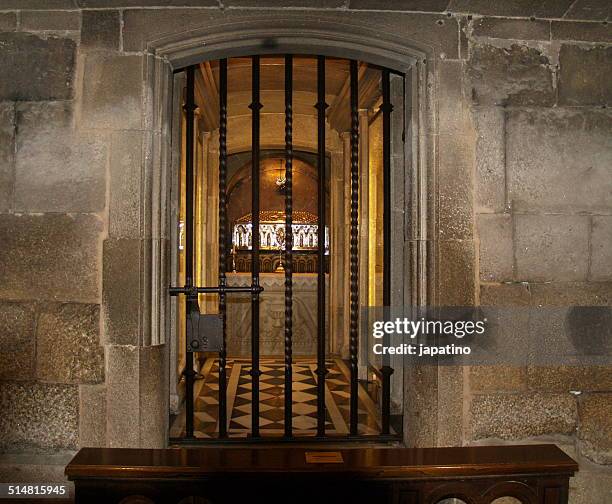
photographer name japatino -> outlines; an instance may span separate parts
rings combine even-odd
[[[378,355],[386,354],[395,355],[406,355],[418,357],[428,357],[450,355],[468,355],[472,352],[470,346],[451,343],[443,345],[424,343],[403,343],[395,345],[390,342],[380,342],[383,337],[402,335],[412,339],[439,336],[453,336],[459,339],[469,336],[481,335],[485,332],[487,319],[475,321],[447,320],[429,320],[422,318],[415,320],[399,317],[394,320],[377,320],[372,323],[372,336],[376,340],[373,346],[373,352]]]

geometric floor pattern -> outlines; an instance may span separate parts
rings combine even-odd
[[[260,363],[260,434],[264,437],[275,437],[284,435],[284,364],[282,358],[261,358]],[[227,428],[229,437],[246,438],[251,431],[251,380],[249,359],[227,359]],[[293,401],[292,416],[293,436],[315,436],[317,421],[316,359],[295,359],[293,363],[293,376],[292,387]],[[327,363],[328,373],[325,380],[326,436],[343,436],[349,433],[349,371],[345,362],[339,359],[329,359]],[[218,429],[218,358],[209,358],[202,367],[202,377],[196,381],[194,389],[194,435],[198,438],[217,438]],[[377,406],[360,383],[359,396],[358,430],[360,435],[375,435],[380,433],[380,420]],[[185,415],[184,410],[176,417],[171,430],[171,438],[184,436]]]

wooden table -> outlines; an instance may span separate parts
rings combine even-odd
[[[462,499],[468,504],[488,504],[502,496],[512,496],[527,504],[567,504],[569,479],[578,469],[577,463],[554,445],[526,445],[521,446],[460,447],[411,449],[395,448],[353,448],[337,450],[283,447],[231,448],[111,449],[82,448],[66,468],[66,476],[75,482],[76,503],[117,503],[127,496],[142,496],[138,503],[178,503],[190,496],[197,496],[208,500],[185,500],[184,503],[307,503],[434,504],[445,498],[453,497]],[[317,452],[337,452],[323,455],[331,459],[341,458],[342,462],[308,463],[307,453]]]

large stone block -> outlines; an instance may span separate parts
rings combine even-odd
[[[550,40],[550,21],[539,20],[492,18],[488,18],[475,19],[472,24],[472,35],[479,37],[483,37],[518,40],[539,40],[546,41]]]
[[[78,437],[78,388],[74,385],[44,384],[29,382],[0,382],[0,449],[5,449],[9,447],[13,450],[29,446],[45,448],[59,448],[76,449]]]
[[[509,439],[519,439],[536,436],[552,434],[563,434],[570,435],[574,433],[576,426],[577,409],[575,398],[569,394],[548,394],[534,393],[529,395],[519,394],[500,394],[478,395],[473,397],[470,408],[471,435],[474,440],[490,438]]]
[[[585,47],[565,44],[561,46],[559,57],[560,70],[559,79],[559,105],[603,105],[612,103],[612,87],[610,83],[612,79],[612,47],[599,47],[595,46]]]
[[[106,388],[104,384],[98,385],[81,385],[79,388],[79,447],[104,447],[106,444]]]
[[[0,80],[0,100],[19,100],[23,101],[58,100],[71,98],[73,93],[73,80],[75,57],[75,42],[70,39],[50,36],[40,37],[31,34],[14,32],[0,34],[0,66],[2,73]]]
[[[127,129],[142,129],[142,120],[144,79],[143,68],[143,56],[128,56],[96,52],[90,52],[85,57],[85,62],[81,116],[81,123],[85,128],[122,130]],[[176,12],[171,14],[181,20],[183,16],[176,16]]]
[[[0,103],[0,212],[4,212],[12,207],[12,201],[14,185],[14,159],[15,137],[15,123],[14,104],[10,102]]]
[[[612,216],[594,216],[592,219],[591,244],[591,249],[590,280],[601,281],[612,281]]]
[[[513,278],[513,241],[512,218],[511,214],[484,214],[478,216],[477,224],[478,228],[479,248],[480,279],[486,281],[511,281]]]
[[[512,284],[493,284],[480,286],[480,304],[483,306],[498,306],[502,307],[507,306],[528,306],[531,302],[531,295],[529,285],[521,283],[514,283]]]
[[[451,0],[448,9],[453,12],[457,12],[486,15],[518,17],[550,17],[557,18],[562,17],[572,3],[572,0],[517,0],[510,2],[506,0]]]
[[[34,378],[35,347],[35,333],[36,315],[34,306],[28,304],[7,302],[0,302],[0,380],[26,380]]]
[[[107,423],[106,431],[108,447],[138,447],[140,443],[140,398],[139,375],[139,354],[140,348],[135,346],[128,346],[108,345],[107,350],[106,401]]]
[[[438,289],[440,306],[473,306],[475,302],[475,259],[474,242],[470,240],[463,241],[439,241],[439,282]]]
[[[514,216],[515,226],[515,246],[516,274],[519,280],[540,281],[577,281],[586,279],[588,267],[588,248],[589,218],[584,216],[552,215],[524,215],[520,214]]]
[[[352,31],[358,36],[361,28],[375,29],[379,33],[394,33],[409,40],[417,46],[444,56],[448,59],[456,59],[458,55],[458,23],[456,19],[441,15],[432,14],[385,12],[373,12],[326,10],[325,21],[345,24],[356,23]],[[209,26],[221,28],[223,24],[245,19],[245,12],[238,9],[219,10],[215,9],[186,9],[181,11],[181,16],[177,16],[176,12],[168,9],[146,10],[133,9],[124,12],[123,45],[125,51],[143,51],[148,41],[159,39],[163,36]],[[265,10],[249,11],[249,19],[274,24],[274,18],[286,20],[291,18],[296,29],[310,19],[307,11],[297,10]],[[314,11],[310,14],[313,23],[321,24],[320,12]]]
[[[601,391],[608,391],[612,390],[612,366],[529,366],[527,370],[527,382],[530,389],[535,390],[553,392],[563,392],[578,391],[582,392]]]
[[[104,209],[106,188],[106,168],[107,146],[96,136],[89,137],[77,136],[73,128],[71,102],[18,104],[17,109],[17,151],[16,155],[15,206],[16,211],[33,212],[97,212]]]
[[[470,390],[475,393],[513,392],[517,392],[526,390],[526,371],[525,367],[501,365],[487,366],[482,365],[478,366],[471,366],[469,372]]]
[[[513,44],[509,47],[499,47],[481,44],[474,44],[471,49],[471,55],[467,72],[472,88],[472,96],[475,103],[481,105],[524,105],[549,106],[555,104],[555,92],[553,86],[553,77],[551,60],[540,50],[518,44]]]
[[[612,305],[612,282],[594,282],[590,283],[582,282],[572,282],[568,283],[557,283],[535,284],[530,286],[533,304],[537,306],[605,306]]]
[[[125,239],[108,239],[104,241],[103,254],[103,316],[105,332],[105,342],[126,345],[138,345],[140,341],[141,291],[142,244],[141,240]]]
[[[604,111],[578,111],[574,109],[549,110],[513,111],[508,114],[506,127],[507,135],[506,147],[508,196],[515,211],[544,211],[553,213],[606,212],[612,207],[612,193],[608,189],[611,176],[612,156],[612,115]]]
[[[95,10],[89,11],[87,10],[82,12],[81,48],[86,49],[102,49],[119,50],[120,28],[120,20],[119,11],[113,11]]]
[[[581,398],[579,405],[580,422],[578,431],[581,453],[593,461],[600,464],[612,464],[612,393],[599,393],[597,394],[589,394]]]
[[[475,212],[480,213],[502,213],[506,210],[505,149],[505,113],[503,107],[475,107],[473,111],[477,137],[475,158],[476,170]]]
[[[593,469],[593,464],[581,464],[578,472],[569,481],[570,504],[587,504],[602,503],[607,504],[612,502],[612,473],[599,468]]]
[[[102,225],[99,219],[91,215],[73,215],[47,214],[45,215],[0,215],[0,297],[16,299],[32,299],[95,302],[98,298],[98,275],[99,237]]]
[[[104,352],[99,340],[99,305],[73,304],[45,305],[39,315],[36,332],[37,352],[37,378],[42,381],[65,383],[97,383],[104,380]]]
[[[126,132],[113,133],[111,145],[110,182],[109,207],[109,236],[115,238],[136,238],[140,236],[141,202],[141,181],[143,149],[143,137],[141,132]]]
[[[474,226],[473,214],[473,199],[474,195],[473,184],[474,149],[475,138],[471,136],[445,136],[439,136],[438,202],[439,236],[443,240],[462,239],[472,239]]]
[[[45,11],[35,10],[33,11],[25,11],[21,13],[20,22],[20,29],[26,31],[56,31],[79,30],[81,25],[81,16],[79,11]]]
[[[140,400],[140,446],[144,448],[161,448],[165,447],[168,429],[168,396],[163,387],[160,387],[160,383],[167,383],[168,377],[168,367],[166,347],[163,345],[140,347],[140,360],[139,364],[140,374],[139,394]]]

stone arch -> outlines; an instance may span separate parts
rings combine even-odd
[[[435,294],[428,291],[435,262],[427,259],[430,252],[427,242],[435,217],[435,199],[428,198],[435,176],[431,133],[428,114],[434,94],[427,84],[434,67],[434,49],[412,39],[374,30],[362,22],[330,21],[298,12],[272,17],[255,15],[189,31],[153,37],[146,42],[145,115],[150,155],[144,156],[142,174],[144,191],[141,210],[145,235],[152,237],[145,245],[144,256],[150,260],[144,271],[145,295],[139,300],[148,330],[142,345],[165,345],[164,360],[169,363],[168,335],[175,320],[167,292],[172,266],[168,251],[177,240],[176,231],[170,224],[177,211],[176,203],[172,201],[172,173],[176,170],[178,138],[173,138],[172,111],[174,106],[172,90],[177,70],[203,60],[243,55],[284,53],[315,54],[357,59],[378,64],[404,73],[411,88],[406,91],[404,114],[407,140],[402,155],[401,169],[394,170],[393,209],[394,249],[392,297],[399,305],[415,303],[423,304]],[[167,443],[167,415],[160,414],[150,422],[156,422],[157,439],[149,444],[162,446]],[[403,241],[407,215],[412,215],[412,235],[419,238],[419,247],[406,247]],[[160,384],[169,396],[169,380],[167,374]],[[394,379],[403,380],[401,372]]]

